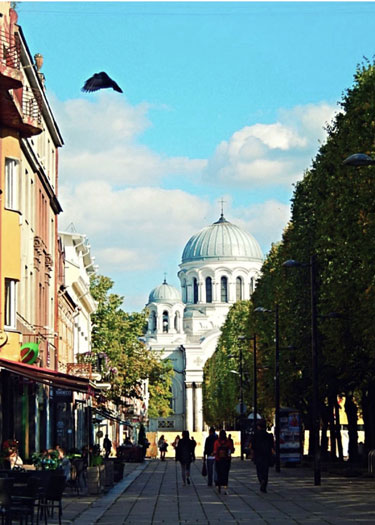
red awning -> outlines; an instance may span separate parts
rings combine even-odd
[[[78,376],[74,376],[53,370],[39,367],[22,363],[0,358],[0,367],[5,369],[10,372],[20,375],[36,382],[55,387],[85,393],[93,392],[94,386],[88,378],[83,378]]]

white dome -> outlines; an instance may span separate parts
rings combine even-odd
[[[179,290],[173,286],[169,285],[165,280],[163,283],[152,290],[149,296],[149,303],[155,302],[158,303],[169,303],[182,302],[181,294]]]
[[[220,219],[216,222],[209,226],[204,228],[199,232],[191,237],[184,249],[182,257],[182,263],[200,260],[234,260],[252,260],[261,262],[263,258],[259,244],[253,236],[228,221],[221,215]]]

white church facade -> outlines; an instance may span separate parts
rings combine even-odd
[[[149,347],[160,353],[162,359],[169,358],[173,364],[174,374],[172,389],[173,398],[172,403],[173,414],[167,418],[151,419],[149,423],[149,431],[180,431],[187,429],[191,432],[200,432],[204,430],[202,394],[203,368],[205,363],[215,351],[220,334],[220,330],[230,308],[236,301],[249,299],[254,289],[256,281],[259,276],[263,258],[259,244],[253,236],[226,220],[222,213],[220,219],[191,237],[184,248],[178,276],[181,284],[181,292],[165,281],[151,291],[147,306],[149,314],[146,341]]]

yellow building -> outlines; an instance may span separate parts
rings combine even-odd
[[[57,151],[63,142],[46,97],[43,75],[40,71],[40,55],[31,56],[21,28],[17,23],[17,14],[10,6],[10,2],[0,2],[0,223],[0,366],[1,426],[0,431],[2,439],[17,438],[22,444],[22,453],[28,457],[29,451],[48,446],[49,427],[49,388],[30,380],[21,368],[33,354],[23,355],[21,346],[30,342],[39,344],[38,373],[44,367],[56,370],[58,361],[56,256],[57,250],[57,216],[62,211],[57,198]]]

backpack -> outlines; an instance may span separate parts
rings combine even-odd
[[[217,452],[217,456],[219,460],[222,459],[226,459],[230,457],[230,448],[226,445],[228,444],[223,444],[219,446]]]

